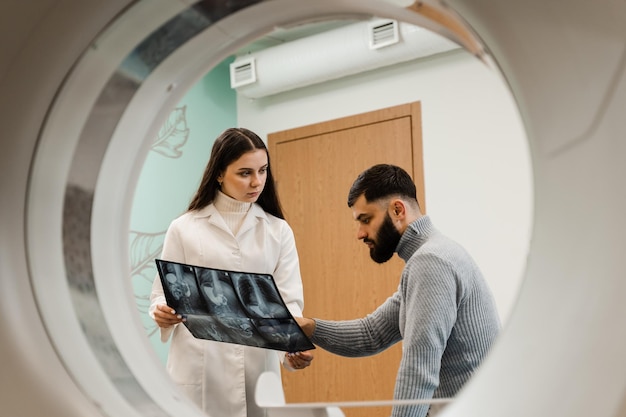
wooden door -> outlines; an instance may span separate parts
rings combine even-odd
[[[268,140],[274,175],[287,220],[293,229],[300,258],[305,297],[304,316],[338,320],[359,318],[372,311],[396,290],[404,263],[396,256],[381,266],[370,259],[368,248],[356,238],[356,224],[347,205],[347,195],[352,182],[361,171],[377,163],[392,163],[402,167],[412,174],[416,182],[420,204],[424,207],[420,103],[413,103],[281,132],[270,134]],[[401,343],[383,352],[367,358],[342,358],[317,348],[312,366],[303,371],[282,373],[287,402],[309,402],[387,400],[392,399],[395,380],[401,354]],[[347,408],[343,410],[348,417],[366,416],[389,416],[390,407],[373,408]]]

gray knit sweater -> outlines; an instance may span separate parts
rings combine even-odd
[[[402,340],[403,353],[396,380],[394,399],[421,399],[453,397],[471,376],[486,354],[497,335],[500,325],[496,307],[490,291],[478,267],[467,252],[459,244],[437,232],[427,215],[409,225],[395,250],[406,263],[398,290],[373,312],[362,319],[342,321],[329,321],[317,319],[312,341],[324,349],[339,355],[353,357],[373,355]],[[427,414],[428,406],[395,406],[391,415],[395,417],[421,417]]]

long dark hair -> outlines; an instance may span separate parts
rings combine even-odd
[[[229,128],[216,138],[212,148],[211,154],[203,175],[200,185],[188,207],[188,211],[202,209],[213,202],[219,189],[218,178],[230,164],[240,158],[244,153],[261,149],[266,152],[268,160],[267,176],[265,186],[257,202],[266,212],[284,220],[284,217],[272,173],[269,153],[263,140],[256,133],[244,128]]]

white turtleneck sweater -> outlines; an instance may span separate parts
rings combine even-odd
[[[213,203],[216,208],[235,237],[241,226],[246,215],[253,203],[239,201],[227,195],[220,191],[219,190]]]

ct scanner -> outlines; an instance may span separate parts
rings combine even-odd
[[[0,417],[199,416],[199,412],[175,392],[142,336],[128,282],[115,278],[127,276],[127,229],[130,195],[147,147],[144,138],[151,137],[171,107],[195,81],[234,50],[277,26],[330,18],[381,16],[420,24],[454,39],[455,35],[407,10],[381,0],[201,0],[106,0],[3,0],[0,4],[0,122],[0,272],[0,359]],[[445,411],[444,416],[626,416],[626,301],[626,274],[623,270],[626,200],[622,182],[626,176],[626,116],[626,2],[618,0],[449,0],[445,4],[428,0],[443,13],[456,13],[466,21],[504,75],[516,99],[528,133],[536,183],[534,223],[526,276],[515,308],[499,340],[480,371]],[[186,61],[184,69],[172,63]]]

